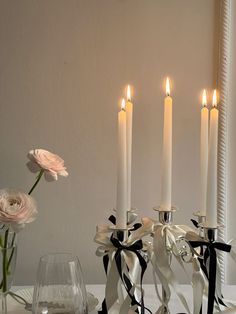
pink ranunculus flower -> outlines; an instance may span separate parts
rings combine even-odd
[[[31,160],[27,163],[28,168],[33,172],[37,172],[41,170],[45,171],[44,172],[45,179],[48,181],[54,181],[58,179],[58,175],[64,176],[68,176],[68,171],[67,173],[66,168],[64,165],[64,160],[57,155],[43,149],[33,149],[35,150],[31,150],[28,154],[28,158]]]
[[[36,203],[32,197],[20,191],[11,189],[0,189],[0,222],[4,224],[10,225],[13,230],[17,232],[23,228],[26,224],[31,222],[35,220],[37,214]]]

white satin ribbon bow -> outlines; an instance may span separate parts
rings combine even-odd
[[[96,251],[96,256],[101,256],[108,255],[109,261],[109,265],[107,273],[107,279],[105,291],[105,297],[108,314],[127,314],[130,310],[134,312],[137,308],[137,305],[131,306],[131,297],[126,293],[125,298],[123,295],[125,291],[123,286],[114,256],[117,250],[117,249],[110,240],[111,233],[115,230],[107,225],[98,225],[94,241],[99,244],[99,246]],[[140,296],[140,265],[136,254],[128,249],[122,249],[121,254],[122,271],[132,284],[132,288],[129,292],[136,297]],[[121,242],[123,247],[129,247],[136,242],[152,232],[153,224],[151,221],[144,218],[142,221],[142,226],[136,230],[132,231],[125,241]]]

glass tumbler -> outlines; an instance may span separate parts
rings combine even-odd
[[[55,253],[46,255],[40,258],[33,298],[33,309],[32,313],[37,314],[88,314],[87,305],[87,297],[82,274],[81,268],[78,257],[65,253]]]

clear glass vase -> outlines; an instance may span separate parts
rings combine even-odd
[[[0,296],[1,300],[0,309],[0,314],[6,314],[7,312],[7,295],[11,287],[14,276],[16,261],[17,253],[16,238],[16,234],[13,232],[9,231],[9,229],[3,228],[0,232]]]
[[[39,264],[36,284],[34,289],[33,304],[33,314],[40,314],[44,313],[53,314],[59,313],[66,314],[88,314],[87,303],[87,299],[85,287],[83,280],[82,272],[79,260],[77,257],[67,253],[56,253],[54,254],[49,254],[41,257]]]

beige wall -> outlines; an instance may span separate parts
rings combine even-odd
[[[140,215],[155,217],[152,207],[160,203],[160,160],[162,136],[163,96],[163,79],[169,74],[173,83],[174,116],[173,121],[173,201],[179,208],[175,222],[188,224],[193,210],[199,207],[199,146],[200,92],[203,87],[212,88],[214,84],[215,18],[215,0],[146,0],[53,0],[47,1],[19,0],[0,0],[0,143],[1,187],[13,186],[27,190],[35,178],[25,167],[27,152],[32,148],[45,148],[57,153],[65,159],[70,175],[67,179],[62,178],[56,183],[41,183],[34,195],[38,202],[39,214],[37,220],[20,233],[18,267],[16,283],[32,283],[40,255],[52,251],[72,251],[80,256],[87,283],[104,283],[102,263],[95,255],[96,246],[93,242],[96,224],[104,222],[110,211],[115,206],[116,192],[116,146],[118,102],[127,83],[131,83],[134,88],[133,191],[132,202],[140,211]],[[146,280],[151,282],[151,274]]]

